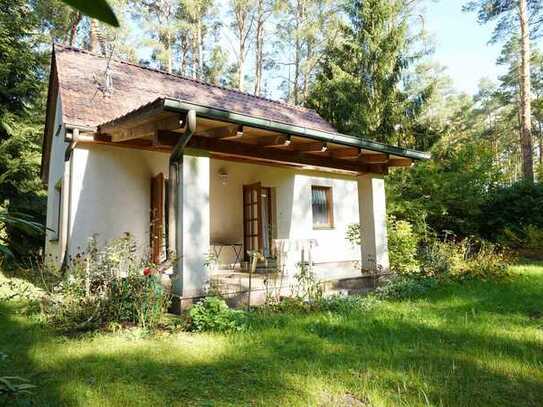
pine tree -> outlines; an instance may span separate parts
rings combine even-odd
[[[0,2],[0,68],[0,251],[8,243],[12,253],[29,255],[40,246],[41,239],[27,230],[16,228],[17,222],[5,222],[6,217],[16,218],[21,213],[32,215],[33,219],[40,220],[44,210],[44,191],[39,177],[40,159],[40,140],[42,132],[43,119],[44,83],[46,58],[39,52],[41,37],[34,34],[38,31],[39,21],[24,0],[14,0],[7,2]]]
[[[277,49],[276,64],[286,66],[288,70],[288,77],[283,85],[287,92],[287,100],[295,104],[304,104],[307,98],[310,83],[314,78],[317,66],[324,54],[327,42],[333,42],[338,35],[339,15],[337,7],[333,1],[327,0],[290,0],[282,3],[282,15],[278,29],[279,33],[279,42],[283,46]]]
[[[230,2],[231,12],[233,19],[231,26],[234,33],[238,41],[236,50],[237,66],[237,72],[236,85],[239,90],[244,91],[245,89],[245,67],[247,54],[253,38],[252,38],[256,14],[255,13],[255,0],[231,0]]]
[[[530,68],[530,36],[534,36],[538,32],[541,22],[541,14],[543,10],[543,2],[539,0],[478,0],[469,2],[464,10],[477,12],[478,20],[481,24],[497,21],[492,41],[495,42],[515,35],[519,41],[520,68],[518,73],[520,104],[521,137],[520,142],[522,154],[522,167],[524,179],[530,182],[534,181],[533,160],[533,151],[531,117],[531,101]]]
[[[409,15],[407,2],[403,0],[356,0],[348,3],[345,11],[349,18],[349,22],[343,26],[341,39],[329,45],[325,53],[325,57],[319,68],[320,72],[312,88],[309,104],[336,126],[339,131],[375,140],[403,145],[406,133],[415,116],[419,113],[426,92],[415,95],[407,95],[401,88],[401,81],[412,59],[409,53],[410,38],[408,34]]]

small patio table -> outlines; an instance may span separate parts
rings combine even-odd
[[[222,252],[225,247],[230,247],[234,255],[234,262],[230,268],[235,269],[236,264],[239,264],[241,269],[241,260],[243,252],[243,246],[241,243],[219,242],[212,242],[210,245],[217,260],[218,261]]]

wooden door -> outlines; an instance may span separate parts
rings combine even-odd
[[[161,261],[163,244],[164,226],[164,175],[161,173],[151,178],[151,208],[150,231],[150,245],[151,251],[150,260],[155,264],[159,264]]]
[[[243,186],[243,208],[244,230],[244,250],[245,258],[248,258],[247,251],[261,251],[263,246],[262,239],[262,219],[261,215],[262,211],[261,183],[255,183],[253,184]]]

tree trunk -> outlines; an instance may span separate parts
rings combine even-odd
[[[82,18],[82,14],[79,12],[77,12],[75,20],[71,27],[69,41],[69,45],[73,47],[74,45],[77,34],[77,30]]]
[[[521,97],[521,142],[522,162],[523,178],[530,183],[534,181],[532,142],[531,121],[531,96],[530,73],[530,42],[528,25],[527,4],[527,0],[519,0],[519,16],[521,32],[521,73],[520,77]]]
[[[172,72],[172,60],[171,41],[171,34],[172,33],[168,32],[167,37],[166,51],[167,55],[167,72],[171,74]]]
[[[240,52],[239,56],[238,77],[238,86],[239,90],[243,92],[244,90],[244,84],[245,54],[245,48],[244,43],[240,42],[239,52]]]
[[[90,20],[89,35],[89,39],[88,50],[93,53],[95,53],[98,47],[97,26],[95,18]]]
[[[303,2],[305,0],[298,0],[296,5],[295,42],[295,48],[294,75],[293,98],[294,104],[298,104],[299,100],[299,85],[301,65],[301,34],[301,28],[303,20],[304,7]]]
[[[263,56],[263,51],[264,17],[264,0],[258,0],[257,17],[256,24],[255,43],[255,87],[254,94],[260,97],[261,91],[262,74]]]
[[[203,75],[203,43],[202,26],[202,22],[200,17],[197,24],[197,42],[198,40],[197,49],[197,54],[198,58],[197,67],[197,71],[196,76],[200,79]]]
[[[543,131],[542,122],[538,120],[539,134],[538,142],[539,146],[539,151],[538,162],[540,166],[543,166]],[[543,180],[539,180],[540,182]]]

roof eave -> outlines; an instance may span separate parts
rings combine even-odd
[[[309,138],[319,141],[339,144],[351,147],[355,147],[387,154],[408,158],[414,160],[428,160],[432,158],[430,153],[409,149],[402,148],[386,144],[363,139],[339,133],[328,132],[271,120],[238,113],[194,103],[178,99],[168,98],[162,98],[163,110],[174,112],[185,112],[189,110],[195,110],[198,116],[247,126]]]
[[[162,111],[166,111],[179,113],[194,110],[199,117],[228,122],[241,125],[313,139],[319,141],[338,144],[406,158],[414,160],[428,160],[432,158],[430,153],[398,147],[386,144],[363,139],[348,135],[309,128],[271,120],[239,113],[173,98],[159,98],[116,119],[109,121],[98,126],[100,131],[119,125],[129,120],[133,120],[142,115],[146,116]]]

